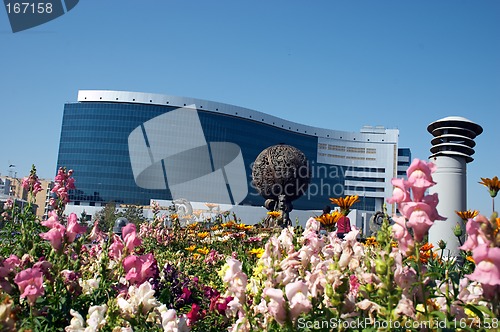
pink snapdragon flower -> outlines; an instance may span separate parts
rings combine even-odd
[[[355,275],[350,275],[349,279],[350,291],[354,296],[355,298],[358,294],[359,288],[361,284],[360,283],[358,277]]]
[[[125,244],[125,248],[126,246],[129,252],[133,252],[135,248],[136,247],[141,245],[142,244],[142,240],[137,236],[135,224],[131,223],[128,224],[122,228],[122,236],[124,240]]]
[[[4,260],[0,259],[0,287],[7,293],[11,294],[13,288],[9,280],[9,275],[15,274],[18,267],[21,266],[21,260],[15,255],[11,253],[10,257]]]
[[[59,219],[59,218],[56,212],[52,210],[48,212],[49,218],[46,220],[41,222],[42,225],[49,228],[53,228],[55,224],[60,224]]]
[[[113,242],[109,248],[109,254],[110,258],[117,260],[121,259],[123,255],[123,251],[125,247],[121,239],[118,235],[114,234],[113,238]]]
[[[66,230],[66,237],[68,241],[68,243],[71,243],[75,241],[77,235],[80,234],[86,233],[87,229],[87,227],[79,224],[78,221],[77,215],[75,213],[71,213],[68,218],[68,222]]]
[[[289,302],[291,319],[294,320],[299,317],[303,313],[308,313],[312,308],[312,304],[308,298],[308,287],[306,283],[300,280],[285,285],[285,293],[287,298]]]
[[[407,170],[407,174],[408,182],[412,189],[413,197],[414,201],[419,202],[422,198],[426,190],[430,187],[436,184],[433,180],[431,174],[438,168],[435,164],[431,162],[427,162],[419,159],[414,159],[412,163]]]
[[[10,270],[14,269],[14,267],[18,267],[20,266],[22,262],[21,261],[15,254],[11,254],[8,258],[3,261],[3,266]]]
[[[93,226],[91,230],[89,235],[89,239],[93,241],[99,241],[105,238],[106,234],[100,230],[98,225],[98,221],[95,221]]]
[[[214,249],[212,249],[206,256],[204,260],[205,263],[209,265],[215,265],[216,263],[224,258],[224,255],[223,255],[219,253]]]
[[[242,271],[242,263],[234,258],[227,258],[226,260],[228,267],[223,277],[223,281],[228,284],[228,288],[227,288],[229,295],[235,297],[240,303],[244,303],[245,299],[245,293],[248,281],[247,275]]]
[[[408,250],[414,246],[414,242],[413,238],[409,232],[406,225],[406,220],[404,216],[400,216],[393,217],[394,224],[392,227],[392,232],[394,237],[398,242],[399,249],[404,253],[408,252]]]
[[[403,215],[408,219],[407,225],[413,229],[414,235],[414,239],[419,242],[423,241],[424,238],[430,228],[433,224],[434,220],[432,220],[429,216],[437,214],[428,204],[420,202],[407,202],[400,204],[400,210]]]
[[[422,203],[424,203],[428,205],[430,209],[429,210],[429,218],[434,221],[437,220],[446,220],[447,218],[440,215],[439,214],[437,210],[437,206],[439,202],[438,194],[436,193],[435,193],[431,195],[425,195],[422,199]]]
[[[33,195],[35,195],[39,192],[43,190],[43,189],[37,175],[36,176],[36,171],[37,170],[33,171],[33,168],[29,177],[27,177],[23,178],[22,183],[23,188],[29,191],[32,191]]]
[[[432,173],[436,171],[437,167],[435,164],[417,159],[414,159],[407,171],[408,180],[398,179],[393,179],[391,183],[395,186],[393,196],[386,201],[389,203],[397,203],[403,219],[400,217],[393,217],[397,224],[393,226],[393,234],[398,241],[400,249],[404,252],[409,248],[413,246],[413,241],[422,242],[433,224],[435,220],[447,220],[438,214],[437,207],[439,200],[437,194],[428,195],[424,195],[427,189],[436,184],[432,178]],[[413,230],[413,238],[406,228],[409,227]],[[407,224],[404,219],[408,220]],[[410,191],[413,196],[411,198]]]
[[[125,279],[134,284],[141,284],[146,281],[150,278],[154,277],[156,261],[152,253],[140,256],[132,255],[126,257],[123,262],[124,269],[126,274]]]
[[[486,217],[482,215],[478,215],[475,219],[469,219],[466,225],[467,238],[465,242],[459,249],[463,250],[468,251],[475,249],[478,245],[485,244],[489,245],[490,241],[486,237],[484,233],[481,229],[481,223],[489,223],[489,221]]]
[[[52,228],[47,232],[43,233],[40,233],[39,236],[44,239],[50,241],[51,244],[53,248],[57,251],[61,250],[64,238],[66,232],[66,228],[62,225],[58,223],[54,223]]]
[[[14,205],[14,201],[10,198],[8,198],[6,202],[4,204],[4,210],[8,210],[12,209],[12,208]]]
[[[284,324],[286,318],[285,301],[283,295],[282,289],[270,288],[266,287],[263,291],[262,296],[267,299],[269,299],[269,302],[267,304],[268,313],[280,324]]]
[[[53,264],[48,261],[47,261],[42,257],[41,257],[38,262],[34,263],[32,268],[34,268],[39,269],[47,280],[52,281],[53,281],[53,277],[51,273],[51,271]]]
[[[485,244],[481,244],[476,247],[473,251],[473,258],[476,264],[475,271],[471,274],[465,276],[471,280],[477,281],[483,284],[493,286],[500,285],[500,248],[494,247],[490,247]]]
[[[43,281],[43,275],[42,271],[36,268],[28,268],[18,273],[15,277],[14,281],[18,286],[21,293],[20,298],[27,298],[30,305],[33,305],[38,297],[44,294]]]
[[[406,295],[402,295],[402,297],[399,301],[395,311],[396,316],[401,317],[407,316],[408,317],[415,318],[415,310],[413,301],[405,296]]]
[[[58,171],[58,172],[55,178],[55,184],[51,191],[57,195],[61,203],[64,205],[69,202],[69,196],[68,191],[74,189],[75,189],[74,178],[72,178],[73,170],[66,171],[62,166]],[[55,207],[57,206],[57,201],[52,198],[50,200],[50,204]]]
[[[411,201],[410,193],[409,191],[410,187],[408,182],[406,180],[398,178],[394,178],[390,181],[394,187],[393,192],[393,196],[389,198],[386,200],[389,204],[405,202]]]

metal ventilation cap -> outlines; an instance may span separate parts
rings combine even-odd
[[[466,118],[458,116],[450,116],[436,121],[428,125],[427,129],[431,134],[437,127],[456,127],[464,129],[468,129],[469,131],[474,132],[476,136],[480,135],[483,131],[483,128],[479,125]]]
[[[483,128],[479,125],[463,117],[455,116],[451,116],[436,121],[428,125],[427,129],[434,137],[431,142],[432,146],[430,150],[432,154],[429,158],[433,158],[439,156],[445,156],[464,157],[467,163],[468,163],[474,160],[471,156],[476,152],[474,150],[475,142],[472,140],[483,132]]]

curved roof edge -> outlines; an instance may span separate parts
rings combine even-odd
[[[196,109],[204,111],[208,111],[241,118],[269,125],[274,127],[301,134],[345,141],[380,143],[398,143],[399,129],[385,129],[382,131],[380,127],[375,127],[376,130],[371,131],[366,129],[371,127],[364,127],[361,132],[350,132],[320,128],[300,124],[264,113],[246,108],[223,103],[193,98],[150,93],[107,90],[78,90],[78,102],[98,102],[131,103],[166,106],[183,107],[189,107],[195,105]]]

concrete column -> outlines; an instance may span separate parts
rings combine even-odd
[[[434,244],[434,248],[439,248],[437,244],[440,240],[444,240],[447,244],[447,249],[450,249],[452,255],[458,254],[459,241],[455,235],[453,230],[458,223],[463,229],[465,235],[465,226],[462,220],[455,212],[467,210],[466,171],[466,165],[465,158],[461,157],[447,156],[437,156],[429,159],[437,166],[437,170],[433,174],[433,180],[438,183],[429,189],[429,194],[438,193],[439,202],[437,209],[440,215],[447,218],[447,220],[436,220],[431,228],[429,232],[429,242]]]
[[[475,145],[474,138],[484,131],[481,126],[463,117],[451,116],[431,123],[426,130],[434,136],[431,142],[432,146],[430,150],[432,154],[428,159],[438,167],[432,178],[437,184],[429,189],[429,194],[438,193],[439,202],[437,209],[440,215],[446,217],[446,221],[435,221],[429,232],[429,240],[437,249],[439,240],[444,240],[452,256],[458,254],[460,243],[454,233],[454,229],[458,223],[462,228],[465,235],[465,225],[461,219],[454,211],[467,211],[467,190],[466,186],[467,178],[466,172],[467,164],[474,160],[471,156],[476,152],[472,149]],[[462,240],[466,237],[462,236]]]

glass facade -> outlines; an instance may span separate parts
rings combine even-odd
[[[407,169],[410,165],[412,161],[411,156],[411,150],[408,148],[399,148],[398,151],[398,164],[397,162],[398,167],[398,171],[397,173],[398,177],[402,177],[406,178],[406,171]]]
[[[77,190],[71,193],[70,198],[74,205],[92,205],[110,203],[149,205],[151,199],[171,200],[180,197],[173,194],[178,181],[172,181],[171,174],[175,173],[184,182],[196,181],[183,192],[196,198],[197,191],[210,190],[214,187],[213,177],[201,176],[210,173],[210,167],[197,162],[208,150],[212,171],[218,168],[226,170],[220,174],[227,180],[242,174],[214,164],[218,160],[236,160],[226,148],[216,151],[217,143],[232,143],[244,164],[245,190],[231,188],[246,194],[235,202],[243,205],[262,206],[264,201],[252,184],[252,164],[261,151],[270,146],[283,143],[299,148],[307,156],[311,171],[311,182],[308,192],[293,203],[295,209],[308,210],[319,210],[330,203],[329,198],[342,196],[356,188],[348,182],[366,183],[365,192],[385,191],[375,184],[385,179],[378,177],[356,176],[355,173],[385,171],[379,168],[351,167],[318,162],[318,137],[278,127],[252,119],[201,109],[192,110],[197,116],[207,143],[206,147],[196,147],[195,140],[197,123],[184,120],[178,123],[170,123],[168,115],[181,108],[168,105],[151,105],[138,103],[86,101],[66,104],[64,110],[57,167],[73,168]],[[374,197],[362,197],[358,208],[372,212],[376,209]],[[196,159],[182,152],[186,146],[195,147]],[[160,154],[168,150],[179,152],[166,159]],[[219,203],[219,196],[213,195],[212,203]],[[175,135],[163,135],[174,131]]]

